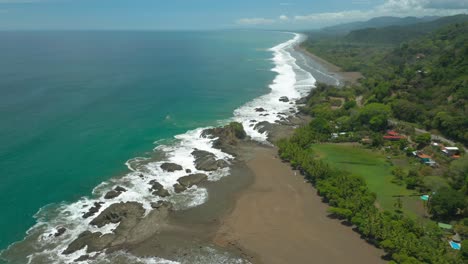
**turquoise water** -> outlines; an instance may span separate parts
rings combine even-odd
[[[274,66],[270,59],[272,55],[267,49],[291,38],[289,34],[270,32],[229,31],[225,32],[0,32],[0,212],[0,250],[25,236],[25,231],[35,223],[33,216],[40,208],[50,203],[75,200],[84,195],[89,195],[93,187],[103,181],[126,171],[125,160],[151,152],[155,141],[168,138],[194,128],[215,125],[216,121],[231,117],[234,109],[253,98],[266,93],[275,74],[269,70]]]

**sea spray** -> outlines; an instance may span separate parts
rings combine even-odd
[[[212,172],[201,171],[196,169],[192,153],[193,149],[204,150],[212,153],[218,158],[230,163],[234,157],[212,146],[215,139],[201,137],[202,131],[207,128],[199,128],[178,136],[168,144],[158,145],[154,151],[163,152],[164,159],[154,160],[146,158],[134,158],[125,163],[131,172],[120,178],[114,178],[101,184],[93,189],[93,197],[84,197],[74,203],[42,208],[37,215],[37,224],[28,230],[26,239],[12,246],[7,252],[16,250],[28,253],[28,263],[72,263],[76,259],[85,254],[86,247],[68,255],[61,254],[75,238],[84,231],[99,232],[103,234],[112,233],[119,224],[107,224],[100,228],[93,226],[89,224],[94,217],[83,219],[83,215],[96,203],[100,202],[101,206],[94,216],[98,215],[112,204],[120,202],[127,202],[136,201],[142,204],[146,215],[152,210],[151,203],[160,200],[172,202],[175,210],[182,210],[202,204],[208,199],[208,193],[206,189],[195,185],[181,193],[176,193],[173,186],[179,178],[187,174],[186,170],[192,173],[207,173],[209,181],[215,181],[230,174],[228,168],[221,168]],[[272,48],[274,68],[271,70],[278,73],[270,86],[270,92],[247,103],[234,111],[234,118],[220,122],[225,123],[234,120],[242,123],[247,133],[252,139],[262,142],[266,142],[267,132],[262,133],[255,129],[255,124],[262,122],[274,123],[280,120],[282,116],[289,116],[297,111],[296,100],[306,95],[315,83],[315,78],[296,64],[296,60],[291,54],[292,48],[305,38],[298,34],[294,34],[294,38],[286,42]],[[113,256],[119,259],[125,259],[137,263],[177,263],[158,258],[138,258],[117,252]],[[151,180],[156,180],[170,192],[171,196],[163,198],[155,196],[149,189]],[[82,263],[107,263],[105,255],[101,251],[88,254],[94,260],[87,260]],[[122,186],[127,190],[111,200],[104,199],[105,194],[116,186]],[[168,172],[161,169],[161,165],[166,162],[176,163],[184,168],[180,171]],[[225,257],[224,263],[242,263],[242,260]],[[59,236],[55,236],[60,228],[65,228],[66,232]],[[287,97],[287,101],[281,101],[281,97]],[[214,263],[220,263],[213,259]]]

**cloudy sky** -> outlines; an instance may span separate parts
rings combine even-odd
[[[243,28],[285,29],[312,29],[335,24],[368,19],[379,16],[439,16],[468,13],[468,0],[311,0],[0,0],[0,29],[125,29],[164,30]]]

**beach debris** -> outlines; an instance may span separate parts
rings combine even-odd
[[[183,170],[182,166],[174,163],[164,163],[160,166],[164,171],[171,172]]]

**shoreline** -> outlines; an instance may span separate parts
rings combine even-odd
[[[297,45],[295,48],[296,51],[306,56],[325,69],[328,74],[335,77],[340,80],[340,86],[347,84],[357,84],[358,80],[365,77],[359,72],[350,72],[344,71],[338,66],[312,53],[300,45]],[[335,84],[325,82],[328,84],[335,85]]]
[[[128,258],[136,258],[143,263],[168,259],[182,263],[194,263],[190,260],[196,259],[203,263],[218,263],[222,260],[247,260],[253,263],[274,263],[269,260],[265,262],[265,255],[276,256],[268,251],[283,252],[279,259],[287,260],[286,254],[294,252],[293,248],[284,252],[270,247],[285,243],[290,246],[302,239],[308,240],[300,232],[288,230],[290,219],[314,215],[315,209],[325,208],[312,188],[297,177],[282,179],[278,173],[292,175],[293,171],[289,166],[276,158],[276,148],[251,140],[243,140],[234,146],[230,146],[230,150],[234,150],[236,158],[232,160],[230,176],[213,181],[207,181],[197,184],[206,190],[206,200],[194,207],[180,210],[172,210],[172,205],[158,205],[138,200],[129,200],[133,190],[119,191],[120,197],[114,200],[106,200],[113,204],[103,209],[95,202],[90,211],[97,206],[96,218],[106,225],[105,218],[121,213],[118,224],[112,229],[99,236],[96,229],[81,240],[82,233],[67,246],[73,246],[69,260],[98,260],[91,263],[100,263],[102,257],[110,258],[114,263],[128,263]],[[264,185],[271,189],[271,199],[267,199],[264,208],[273,208],[272,201],[285,202],[291,195],[298,198],[286,189],[276,189],[270,184],[284,180],[281,185],[300,189],[303,196],[294,202],[297,206],[302,201],[305,206],[288,209],[289,216],[279,217],[267,210],[261,210],[255,226],[247,223],[239,225],[244,217],[257,214],[257,210],[251,211],[252,201],[262,200]],[[289,113],[289,117],[282,117],[274,123],[263,121],[256,124],[254,130],[268,131],[268,141],[273,142],[280,138],[290,136],[295,127],[308,123],[310,117],[295,113]],[[359,245],[354,235],[346,231],[340,231],[345,235],[340,235],[337,230],[343,230],[337,221],[323,218],[302,218],[303,229],[319,233],[315,236],[323,237],[319,230],[336,229],[326,237],[334,237],[338,240],[352,240],[354,244]],[[263,241],[243,239],[254,228],[263,229]],[[135,170],[135,177],[120,182],[132,184],[135,179],[145,184],[152,184],[147,177]],[[291,255],[291,259],[296,256],[301,257],[295,263],[306,263],[311,249],[303,246],[304,253]],[[213,146],[210,151],[215,151],[217,158],[229,156],[230,152],[218,150]],[[8,253],[19,254],[30,246],[21,244]],[[61,236],[58,224],[46,238]],[[277,224],[263,225],[267,219],[281,221]],[[253,125],[246,119],[244,123],[244,129],[252,129]],[[192,165],[184,162],[176,162],[195,171]],[[42,239],[42,233],[32,235],[31,239]],[[327,74],[340,75],[324,66]],[[147,215],[141,213],[149,206],[153,208]],[[99,193],[105,194],[106,186],[100,186]],[[184,198],[171,192],[171,199]],[[132,256],[121,257],[122,252],[131,252]],[[316,59],[308,54],[300,53],[320,64]],[[292,50],[297,51],[299,44],[293,42]],[[289,203],[283,203],[279,210],[287,208]],[[318,250],[316,254],[323,256],[323,250]],[[285,229],[278,235],[274,230]],[[203,171],[211,177],[212,172]],[[320,248],[320,243],[311,246]],[[324,255],[323,261],[330,258]],[[322,212],[326,217],[326,208]],[[45,260],[37,263],[49,263]],[[148,185],[141,186],[147,190]],[[69,237],[67,228],[65,236]],[[192,150],[197,148],[188,145]],[[144,162],[137,166],[145,166]],[[120,198],[129,194],[128,198]],[[269,114],[259,114],[265,117]],[[76,204],[77,209],[82,204]],[[56,248],[60,252],[64,249]]]

